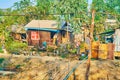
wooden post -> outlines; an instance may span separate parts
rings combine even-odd
[[[92,42],[93,40],[93,36],[94,26],[94,22],[95,14],[95,10],[93,10],[92,13],[92,21],[90,31],[90,36]]]
[[[69,39],[68,38],[68,20],[67,23],[67,43]]]
[[[92,21],[90,31],[90,50],[88,56],[87,67],[86,71],[85,80],[89,80],[89,75],[90,69],[91,59],[92,47],[93,36],[94,26],[94,20],[95,14],[95,10],[92,10]]]

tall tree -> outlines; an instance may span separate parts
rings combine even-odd
[[[88,19],[87,12],[88,8],[87,7],[88,5],[86,0],[57,0],[59,1],[55,1],[53,6],[52,9],[51,8],[53,14],[57,14],[61,17],[58,19],[62,19],[62,18],[67,21],[69,21],[72,25],[71,26],[74,30],[76,32],[80,32],[80,29],[82,25],[83,24],[87,23],[89,20]]]
[[[93,0],[91,9],[94,9],[96,13],[94,14],[96,14],[95,17],[95,32],[98,33],[105,31],[105,26],[106,22],[105,24],[106,20],[107,19],[111,19],[118,20],[119,22],[120,18],[120,15],[119,17],[120,11],[119,12],[120,8],[120,4],[119,6],[120,2],[119,0]],[[118,23],[118,25],[113,27],[109,26],[110,29],[113,28],[120,26],[119,25]]]
[[[11,7],[15,10],[22,10],[26,8],[27,8],[27,7],[32,5],[32,2],[29,0],[20,0],[20,1],[13,3],[15,4]]]
[[[51,12],[51,6],[53,5],[54,1],[55,0],[36,0],[36,2],[37,6],[36,4],[38,17],[40,19],[54,19],[54,15],[53,15],[49,12]]]

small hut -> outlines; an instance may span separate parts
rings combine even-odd
[[[116,28],[118,29],[114,29],[110,31],[99,34],[101,36],[103,36],[101,37],[105,40],[103,41],[108,44],[108,53],[113,54],[114,52],[114,56],[116,56],[120,57],[120,28]]]
[[[18,25],[12,25],[11,34],[11,36],[15,39],[13,40],[18,40],[23,42],[26,41],[26,30],[25,32],[24,26]]]
[[[69,31],[68,30],[68,35],[69,35],[67,38],[67,30],[65,29],[66,25],[65,25],[66,23],[62,26],[59,28],[58,27],[58,22],[54,20],[32,20],[32,21],[28,23],[25,27],[25,28],[27,32],[27,39],[28,45],[33,46],[37,46],[35,45],[39,46],[43,46],[42,45],[43,42],[47,42],[48,45],[53,45],[54,39],[54,38],[57,34],[57,37],[58,43],[62,43],[66,41],[62,40],[68,38],[69,41],[72,41],[70,40],[71,38],[71,33],[73,32]]]

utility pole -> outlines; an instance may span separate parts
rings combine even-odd
[[[94,22],[95,14],[95,10],[92,10],[92,20],[90,28],[90,50],[88,56],[87,67],[86,71],[85,80],[89,80],[89,76],[90,68],[91,60],[92,48],[93,35],[94,27]]]

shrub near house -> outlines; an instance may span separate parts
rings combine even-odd
[[[0,46],[0,53],[3,53],[4,52]]]
[[[20,50],[25,50],[23,49],[27,48],[27,44],[25,43],[20,42],[18,41],[14,41],[10,43],[9,46],[6,47],[7,51],[14,54],[18,54],[22,51]]]

